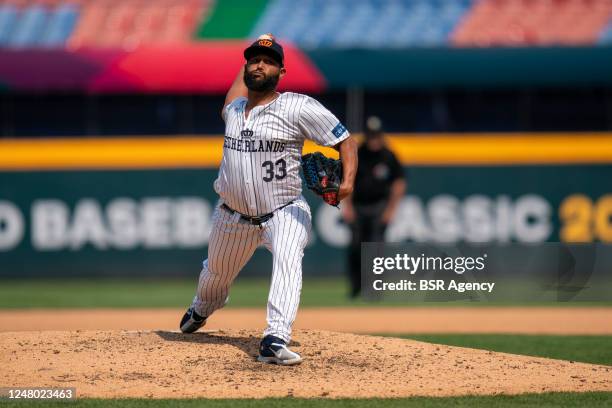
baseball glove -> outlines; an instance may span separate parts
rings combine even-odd
[[[306,186],[316,194],[322,197],[325,202],[333,206],[339,206],[338,193],[342,178],[342,165],[340,160],[329,158],[319,152],[303,155],[302,158],[302,167]]]

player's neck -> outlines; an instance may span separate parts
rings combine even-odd
[[[281,95],[275,90],[268,91],[264,92],[259,92],[248,90],[248,98],[247,107],[249,110],[256,106],[264,105],[274,100]]]

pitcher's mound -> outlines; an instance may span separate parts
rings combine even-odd
[[[304,361],[300,366],[282,367],[257,363],[256,358],[260,332],[229,330],[188,335],[165,331],[137,331],[16,332],[0,333],[0,383],[6,386],[51,387],[76,387],[78,397],[233,398],[294,396],[299,397],[374,397],[435,396],[562,391],[612,391],[612,367],[499,353],[398,339],[320,331],[296,331],[291,348],[303,355]]]

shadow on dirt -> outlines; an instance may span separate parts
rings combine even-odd
[[[169,331],[158,330],[153,332],[164,340],[169,341],[202,344],[225,344],[233,346],[239,349],[247,355],[253,357],[258,356],[258,350],[261,337],[253,335],[245,336],[234,335],[236,336],[225,335],[222,331],[202,332],[187,334]],[[291,346],[300,346],[301,344],[296,341],[291,341]]]
[[[208,333],[204,332],[198,333],[186,334],[168,331],[160,331],[162,330],[153,332],[166,341],[170,341],[203,344],[218,344],[222,345],[225,344],[233,346],[239,349],[249,356],[257,356],[260,338],[252,335],[248,336],[231,336],[225,335],[221,332]]]

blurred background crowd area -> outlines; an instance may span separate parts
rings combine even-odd
[[[306,48],[389,47],[442,47],[558,45],[612,44],[612,2],[608,0],[309,0],[302,1],[282,0],[257,0],[251,1],[215,0],[3,0],[0,4],[0,46],[12,48],[45,47],[113,47],[132,48],[139,45],[172,44],[213,39],[254,37],[271,29],[280,38]]]
[[[263,32],[272,32],[290,48],[287,64],[289,72],[284,89],[314,94],[343,120],[353,132],[360,132],[366,116],[378,115],[390,132],[587,131],[612,130],[612,0],[330,0],[0,0],[0,136],[46,137],[53,136],[220,134],[224,128],[217,115],[224,93],[240,66],[243,45]]]

